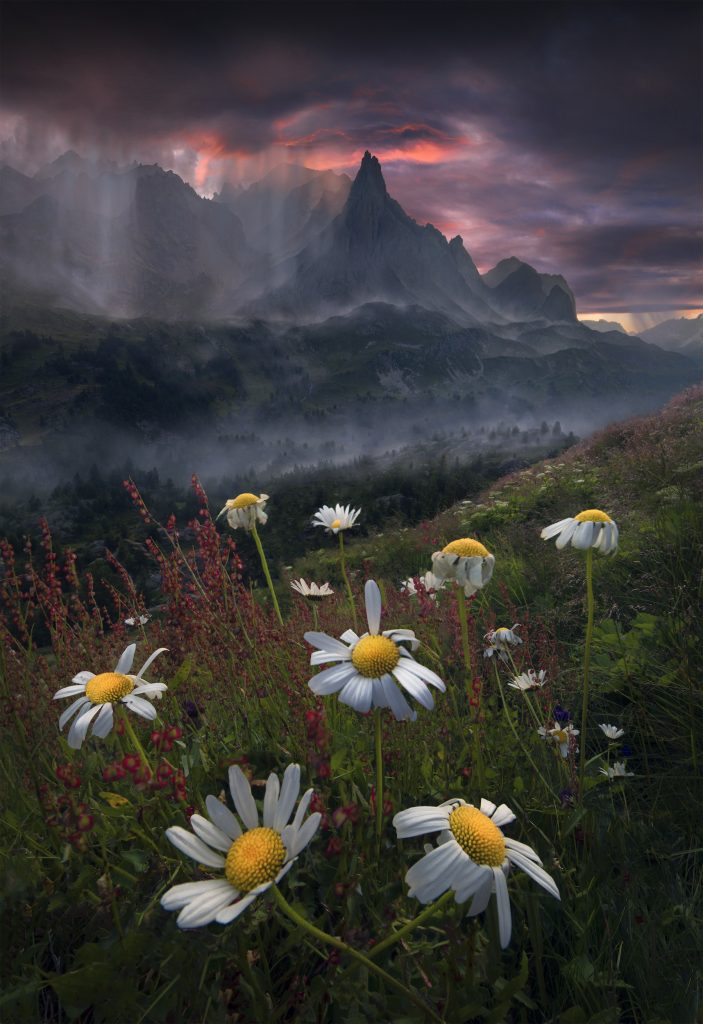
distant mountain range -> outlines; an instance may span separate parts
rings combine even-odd
[[[641,332],[639,336],[645,340],[667,350],[680,353],[703,364],[703,313],[696,317],[669,319],[648,330]]]
[[[481,277],[460,235],[448,241],[432,224],[418,225],[387,192],[379,161],[367,151],[353,183],[347,176],[285,164],[247,188],[225,187],[210,200],[201,197],[177,175],[156,165],[121,168],[112,163],[87,161],[71,150],[30,178],[8,166],[0,167],[0,275],[12,288],[40,292],[47,303],[106,315],[204,319],[235,315],[297,320],[319,319],[371,301],[420,306],[452,316],[460,323],[505,323],[517,320],[575,322],[575,298],[563,276],[543,274],[513,256]]]
[[[619,321],[614,321],[603,319],[596,320],[582,319],[580,322],[591,329],[600,333],[604,333],[612,331],[619,331],[626,333],[625,329]]]
[[[459,235],[449,240],[430,224],[419,225],[388,193],[379,162],[367,152],[353,182],[346,176],[286,165],[246,188],[225,187],[212,199],[202,198],[177,175],[159,167],[89,162],[71,151],[30,178],[6,166],[0,169],[0,470],[55,475],[68,470],[77,457],[109,463],[117,453],[145,450],[158,461],[164,453],[200,466],[215,442],[229,455],[228,438],[248,435],[254,423],[275,443],[297,429],[301,443],[338,444],[342,437],[355,450],[430,433],[442,426],[516,419],[528,425],[556,416],[577,431],[655,407],[703,375],[702,319],[666,322],[636,338],[611,321],[589,326],[576,320],[574,295],[563,277],[541,272],[512,256],[481,275]]]

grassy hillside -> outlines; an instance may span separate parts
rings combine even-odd
[[[551,460],[507,476],[416,527],[400,526],[391,514],[364,538],[347,531],[345,548],[355,607],[349,608],[334,539],[320,533],[320,546],[292,563],[288,575],[331,582],[336,593],[313,607],[291,593],[284,570],[275,581],[284,620],[275,618],[266,588],[242,586],[242,562],[257,558],[251,537],[214,525],[199,490],[188,534],[174,520],[150,529],[148,550],[161,569],[163,608],[141,628],[123,622],[146,609],[127,574],[115,563],[113,590],[96,603],[91,575],[78,576],[69,552],[55,552],[47,530],[31,555],[2,546],[2,676],[5,689],[0,757],[8,795],[0,850],[5,874],[3,976],[0,1017],[16,1022],[302,1022],[424,1021],[542,1024],[694,1024],[700,1017],[703,905],[701,899],[703,709],[700,607],[703,585],[703,389],[689,390],[653,416],[618,424]],[[219,875],[177,852],[163,833],[204,810],[206,793],[228,799],[227,768],[242,764],[260,800],[267,775],[297,761],[322,819],[319,831],[280,886],[293,917],[265,893],[234,923],[182,931],[158,902],[170,886]],[[515,866],[508,877],[513,934],[501,950],[495,897],[474,917],[450,896],[417,924],[422,907],[403,879],[434,835],[398,841],[391,817],[400,810],[460,798],[477,805],[481,797],[510,806],[517,820],[504,831],[537,851],[561,895],[558,901]],[[408,626],[422,642],[416,658],[439,674],[447,689],[414,723],[360,714],[331,697],[315,698],[306,683],[316,675],[303,634],[315,624],[335,638],[364,617],[363,584],[377,579],[383,595],[382,629]],[[131,714],[133,732],[88,738],[77,752],[69,749],[56,723],[67,702],[50,698],[81,669],[107,673],[130,641],[138,643],[137,665],[156,647],[168,647],[146,675],[168,685],[152,728]],[[434,596],[401,594],[400,580],[429,568],[432,552],[457,537],[477,537],[497,558],[492,579],[469,603],[465,635],[453,583]],[[594,558],[594,609],[588,718],[582,716],[586,622],[585,553],[540,540],[541,528],[589,507],[603,509],[621,528],[618,553]],[[522,641],[507,662],[484,656],[487,630],[518,623]],[[556,720],[580,730],[564,751],[537,734]],[[546,686],[525,695],[509,686],[515,673],[545,670]],[[616,725],[625,735],[609,743],[599,723]],[[275,509],[259,531],[265,548]],[[616,762],[629,774],[608,778]],[[360,967],[349,948],[368,958]]]

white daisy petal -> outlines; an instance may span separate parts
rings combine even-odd
[[[377,691],[381,691],[386,703],[381,705],[377,697],[377,702],[379,706],[385,706],[389,707],[397,721],[415,721],[417,717],[416,713],[410,706],[400,690],[393,680],[391,676],[386,674],[377,683]]]
[[[434,709],[434,700],[430,691],[426,684],[403,666],[400,662],[392,671],[392,675],[396,678],[403,688],[423,706],[428,710]]]
[[[248,780],[238,765],[234,765],[229,767],[229,783],[231,793],[236,810],[247,829],[257,828],[259,824],[258,813]]]
[[[467,912],[469,916],[475,916],[485,911],[491,896],[493,889],[493,880],[492,873],[489,869],[481,882],[479,887],[474,891],[472,900]]]
[[[279,832],[288,823],[300,791],[300,765],[291,763],[286,769],[281,787],[280,794],[276,808],[272,827]]]
[[[162,647],[156,650],[150,655],[136,674],[136,678],[140,680],[144,673],[158,656],[162,653],[166,652],[169,649]]]
[[[506,836],[504,840],[506,848],[514,850],[538,864],[541,865],[542,861],[534,850],[526,844]]]
[[[218,924],[225,925],[229,924],[242,914],[256,899],[256,894],[246,894],[236,902],[220,910],[216,915],[215,920]]]
[[[69,685],[58,690],[53,697],[54,700],[78,695],[79,694],[85,694],[86,684],[82,683],[80,684],[75,684]]]
[[[228,853],[232,845],[232,840],[222,831],[215,825],[207,819],[196,813],[191,816],[190,820],[190,824],[195,834],[209,846],[224,853]]]
[[[320,651],[313,652],[310,657],[310,665],[313,666],[335,662],[349,662],[351,659],[351,652],[347,648],[346,653],[342,654],[338,652]]]
[[[309,645],[317,648],[321,651],[326,651],[331,653],[348,654],[350,649],[339,641],[324,633],[311,631],[304,634],[304,639]]]
[[[194,835],[178,825],[166,829],[166,836],[173,845],[182,852],[196,861],[210,867],[225,868],[225,858],[213,851]]]
[[[561,532],[556,542],[557,549],[563,549],[569,542],[580,524],[576,519],[572,519]]]
[[[558,534],[573,520],[569,517],[547,527],[542,530],[540,535],[541,539],[550,539]]]
[[[132,690],[129,696],[150,695],[159,695],[168,689],[167,685],[162,683],[145,683],[143,682]]]
[[[82,706],[91,703],[86,696],[82,695],[66,708],[62,713],[58,721],[59,730],[61,730],[65,724]]]
[[[268,828],[275,827],[273,824],[280,790],[280,783],[277,775],[272,772],[267,781],[265,791],[263,811],[263,825]]]
[[[372,680],[355,672],[342,689],[339,696],[339,701],[351,707],[360,713],[364,713],[370,710],[373,691]]]
[[[231,899],[237,892],[227,880],[212,879],[175,885],[165,892],[161,898],[160,903],[163,909],[170,911],[183,908],[194,899],[208,893],[218,892],[224,895],[227,891]]]
[[[90,679],[94,678],[94,673],[85,670],[80,672],[72,678],[72,683],[77,684],[83,684],[84,687],[90,680]]]
[[[509,861],[519,867],[554,897],[560,900],[560,896],[558,888],[553,878],[540,866],[519,852],[512,849],[508,849],[506,854]]]
[[[141,697],[130,694],[121,700],[132,712],[152,722],[156,717],[157,713],[156,708],[149,701],[145,700]]]
[[[298,807],[291,826],[296,832],[300,829],[304,817],[311,801],[314,790],[311,788],[305,792],[300,800]]]
[[[89,707],[80,712],[74,721],[69,731],[67,739],[68,745],[73,749],[80,749],[85,738],[90,724],[102,708],[102,705],[96,704]]]
[[[397,813],[392,822],[399,839],[409,838],[446,829],[452,807],[417,806]]]
[[[314,836],[319,826],[321,820],[321,816],[320,812],[314,812],[307,819],[295,836],[291,853],[292,857],[297,857],[303,849],[307,846]]]
[[[335,693],[344,686],[347,681],[355,674],[355,670],[351,664],[347,663],[340,666],[334,666],[319,673],[310,680],[308,685],[312,692],[319,696],[328,695]]]
[[[213,795],[206,796],[206,808],[212,822],[232,841],[239,837],[242,833],[239,823],[228,807]]]
[[[408,895],[416,897],[423,903],[430,903],[452,886],[455,875],[459,869],[468,858],[457,842],[453,841],[437,847],[411,867],[406,874],[405,881],[409,888]]]
[[[492,814],[491,819],[496,826],[501,827],[514,821],[516,817],[512,811],[505,804],[501,804]]]
[[[619,541],[619,532],[617,524],[613,520],[612,524],[611,547],[611,551],[615,551],[617,549]]]
[[[510,941],[512,927],[510,903],[506,877],[501,867],[493,868],[499,924],[499,932],[501,948],[506,948]]]
[[[230,892],[215,890],[209,890],[193,898],[181,911],[176,920],[179,928],[192,928],[205,926],[216,920],[218,913],[231,903],[233,891],[230,887]]]
[[[354,644],[359,641],[359,637],[355,631],[350,628],[346,630],[343,634],[341,634],[340,640],[348,644]]]
[[[473,896],[487,886],[492,892],[493,880],[492,869],[484,865],[475,864],[467,854],[465,861],[455,875],[453,886],[456,895],[455,899],[457,903],[464,903],[468,898]],[[469,907],[469,913],[474,912]]]
[[[442,692],[446,692],[446,686],[439,676],[430,669],[408,656],[402,662],[402,667],[426,683],[430,685],[434,686]]]
[[[93,725],[93,735],[101,739],[106,737],[112,729],[114,723],[113,708],[112,703],[106,703],[103,706]]]
[[[132,666],[136,649],[136,644],[129,644],[122,653],[114,670],[115,674],[128,674]]]
[[[492,816],[496,810],[496,805],[490,801],[484,798],[481,798],[480,805],[480,811],[488,816]]]
[[[368,580],[365,585],[365,603],[367,619],[370,635],[379,635],[381,615],[381,597],[380,590],[377,584],[374,580]]]
[[[592,539],[596,524],[589,521],[579,523],[579,524],[573,535],[571,543],[574,548],[584,550],[591,546]]]

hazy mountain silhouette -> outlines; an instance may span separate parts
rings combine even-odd
[[[47,302],[110,315],[209,318],[234,314],[297,319],[321,318],[375,300],[403,306],[414,304],[452,316],[460,323],[503,323],[519,320],[574,321],[574,297],[562,276],[541,274],[513,256],[482,278],[459,235],[449,241],[431,224],[418,225],[388,193],[378,159],[366,152],[353,184],[346,175],[283,164],[247,188],[226,186],[211,200],[201,197],[177,175],[155,165],[120,168],[109,162],[88,160],[70,150],[30,178],[9,167],[0,168],[0,274],[16,289],[40,290]]]
[[[695,317],[674,318],[664,321],[650,329],[640,332],[640,337],[649,342],[669,351],[676,352],[693,359],[699,363],[703,363],[703,313]]]
[[[248,244],[240,220],[226,207],[202,198],[177,175],[154,166],[137,165],[122,171],[88,162],[73,154],[67,154],[25,182],[6,171],[0,178],[0,210],[14,209],[0,217],[0,272],[17,288],[28,287],[43,292],[49,301],[89,312],[106,312],[112,315],[205,316],[233,306],[233,297],[256,266],[266,263]]]

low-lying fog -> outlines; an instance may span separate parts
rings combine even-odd
[[[650,397],[636,396],[569,409],[558,403],[543,411],[515,413],[499,405],[478,410],[450,394],[443,402],[429,396],[426,402],[377,401],[356,406],[347,413],[325,413],[296,417],[229,417],[179,433],[162,431],[152,437],[138,436],[134,431],[88,421],[70,432],[59,432],[43,445],[11,446],[0,453],[0,505],[22,500],[31,494],[42,495],[96,465],[102,474],[127,466],[134,472],[157,469],[161,480],[171,479],[177,487],[187,486],[193,473],[207,484],[237,484],[254,478],[262,485],[293,471],[319,466],[343,465],[362,458],[379,467],[403,459],[417,458],[419,463],[439,456],[462,462],[488,452],[500,451],[513,458],[528,458],[532,449],[562,446],[568,435],[584,437],[612,422],[656,408],[659,403]]]

